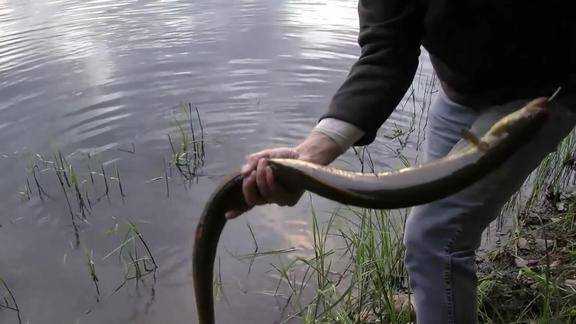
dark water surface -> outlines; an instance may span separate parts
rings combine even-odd
[[[356,2],[352,0],[242,0],[146,1],[107,0],[91,1],[43,1],[4,0],[0,2],[0,277],[6,281],[17,300],[23,323],[195,323],[194,300],[190,273],[192,234],[203,204],[222,176],[242,163],[244,155],[271,146],[296,144],[313,127],[358,54]],[[311,252],[310,201],[305,199],[295,208],[264,207],[251,212],[248,216],[230,223],[223,236],[219,263],[225,295],[216,306],[220,322],[269,323],[282,321],[285,298],[272,296],[279,278],[270,264]],[[425,56],[413,92],[381,131],[382,135],[370,149],[378,170],[399,164],[396,150],[407,140],[406,153],[413,159],[423,121],[419,118],[430,92],[431,71]],[[166,194],[163,159],[172,159],[167,133],[177,142],[180,137],[176,121],[186,116],[177,107],[182,101],[197,105],[203,123],[206,159],[189,185],[172,167],[169,199]],[[114,293],[126,275],[119,249],[128,232],[128,220],[136,224],[158,264],[155,284],[151,274],[138,284],[132,279]],[[54,167],[52,154],[59,151],[74,166],[81,193],[91,201],[83,217],[72,187],[68,193],[77,229],[73,228],[69,210]],[[248,261],[232,257],[255,251],[247,224],[251,225],[261,250],[294,249],[291,254],[258,258],[251,268]],[[16,312],[0,307],[0,323],[17,323]],[[100,291],[100,302],[86,262],[93,259]],[[320,210],[329,210],[336,205],[314,197],[314,205]],[[109,181],[109,199],[103,196],[106,188],[99,167],[103,166]],[[358,169],[350,152],[340,163],[350,168]],[[125,197],[121,196],[114,168],[118,167]],[[137,244],[137,257],[146,257],[144,246]],[[39,197],[36,179],[46,193]]]

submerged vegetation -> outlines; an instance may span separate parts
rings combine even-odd
[[[99,281],[98,277],[96,273],[95,264],[93,257],[93,251],[84,250],[85,253],[86,263],[89,273],[91,279],[94,285],[96,292],[97,298],[96,296],[97,303],[98,301],[99,303],[101,294],[100,290]]]
[[[22,323],[21,315],[19,306],[14,295],[14,294],[4,279],[0,275],[0,310],[4,310],[13,311],[16,315],[17,322],[20,324]]]
[[[125,195],[118,165],[114,164],[114,176],[110,176],[107,172],[107,164],[99,162],[98,166],[99,172],[93,171],[93,157],[87,153],[84,158],[80,160],[78,164],[85,164],[85,171],[79,172],[78,167],[69,162],[70,156],[66,157],[60,150],[54,150],[51,159],[40,154],[33,154],[29,159],[29,165],[26,172],[26,181],[23,189],[18,192],[22,200],[29,201],[36,195],[41,201],[64,201],[66,213],[69,217],[74,237],[74,246],[78,247],[80,243],[80,225],[89,223],[88,219],[92,212],[94,206],[104,198],[110,201],[111,197],[111,191],[110,184],[116,182],[118,186],[120,198],[124,199]],[[55,185],[59,189],[52,189]]]
[[[101,259],[104,261],[117,253],[119,262],[123,267],[123,279],[119,285],[113,290],[112,294],[117,292],[129,282],[134,281],[136,288],[143,283],[145,278],[151,275],[155,284],[157,282],[156,274],[159,267],[153,255],[148,243],[144,238],[141,232],[133,221],[128,221],[125,225],[126,229],[119,246],[107,254]],[[115,233],[119,230],[117,228],[109,233]]]
[[[186,104],[182,103],[180,106],[180,117],[174,118],[173,123],[177,131],[176,136],[179,140],[175,142],[170,134],[167,135],[172,152],[172,157],[170,161],[170,165],[175,167],[179,174],[188,181],[191,181],[197,177],[198,170],[205,164],[205,146],[204,129],[198,108],[194,106],[194,112],[192,104]],[[169,190],[167,187],[167,194],[169,197]]]
[[[118,245],[109,251],[98,251],[89,245],[82,235],[93,230],[93,223],[101,203],[107,203],[104,208],[117,208],[114,199],[124,205],[129,197],[122,171],[126,164],[116,157],[104,162],[102,156],[76,152],[68,155],[59,149],[55,149],[49,154],[23,152],[18,155],[26,159],[25,178],[24,185],[16,192],[23,203],[53,204],[62,211],[61,215],[66,217],[72,232],[70,244],[73,250],[82,251],[87,277],[93,288],[96,303],[100,303],[118,293],[130,283],[134,283],[134,289],[149,288],[149,299],[145,304],[146,312],[154,300],[159,264],[153,253],[153,249],[135,220],[128,216],[111,216],[115,226],[105,231],[103,238],[118,238]],[[170,115],[172,128],[168,131],[166,145],[170,158],[162,157],[162,176],[144,182],[148,184],[162,181],[165,185],[166,197],[169,198],[171,182],[175,180],[172,176],[174,170],[185,181],[177,183],[185,188],[197,179],[206,157],[204,128],[198,109],[190,104],[182,104]],[[22,323],[21,310],[16,300],[14,292],[0,275],[0,311],[14,311],[19,323]],[[115,264],[116,259],[119,266],[119,281],[111,286],[106,281],[111,278],[99,275],[99,269]],[[130,148],[118,148],[117,151],[138,156],[135,143],[130,143]],[[89,306],[86,314],[91,313],[95,306]],[[65,252],[63,262],[67,260],[69,253]]]

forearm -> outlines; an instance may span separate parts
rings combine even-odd
[[[359,17],[360,23],[359,44],[361,48],[361,54],[357,62],[353,65],[347,78],[332,99],[328,111],[322,118],[332,118],[348,122],[363,130],[365,135],[359,139],[355,145],[366,145],[373,141],[379,128],[399,103],[410,84],[418,65],[418,58],[422,34],[423,11],[418,0],[359,0]]]
[[[295,149],[298,154],[298,158],[302,160],[322,165],[327,165],[333,161],[344,152],[340,146],[332,139],[323,133],[312,131],[305,140],[298,145]]]
[[[312,131],[306,140],[301,143],[296,149],[302,154],[301,158],[320,164],[327,165],[340,155],[346,151],[366,133],[352,124],[337,119],[327,118],[319,122]]]

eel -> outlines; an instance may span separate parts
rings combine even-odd
[[[534,137],[549,115],[546,98],[538,98],[499,120],[480,138],[470,139],[467,146],[442,158],[426,164],[383,173],[371,174],[352,172],[292,159],[270,159],[268,164],[272,167],[275,178],[289,190],[307,190],[327,198],[344,204],[375,209],[392,209],[418,205],[430,202],[452,195],[474,183],[498,167],[520,147]],[[193,251],[193,277],[198,319],[200,324],[211,324],[215,322],[213,291],[213,278],[214,264],[219,238],[226,223],[225,213],[232,209],[245,210],[247,206],[242,193],[243,176],[239,172],[231,175],[217,188],[209,199],[197,225]],[[469,138],[472,134],[468,132],[465,137]]]

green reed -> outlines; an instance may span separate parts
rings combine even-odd
[[[147,276],[152,276],[155,284],[156,280],[156,274],[158,269],[158,265],[151,250],[150,246],[137,226],[133,221],[127,221],[125,225],[126,229],[122,240],[118,246],[101,259],[104,260],[117,253],[119,262],[123,265],[123,279],[119,285],[113,290],[112,294],[116,293],[128,283],[133,281],[137,288],[144,280]]]
[[[95,263],[94,260],[93,255],[93,251],[89,251],[85,248],[84,253],[85,259],[87,268],[88,268],[90,278],[94,285],[96,292],[96,298],[97,302],[100,302],[101,295],[99,283],[99,279],[96,273]]]
[[[22,323],[21,312],[20,308],[16,300],[15,296],[13,292],[10,288],[5,280],[0,276],[0,310],[4,309],[16,312],[18,323],[20,324]]]
[[[175,167],[180,175],[187,181],[191,181],[197,177],[198,169],[204,165],[205,161],[205,139],[204,128],[198,108],[189,103],[187,104],[182,103],[179,107],[180,111],[179,115],[173,119],[173,123],[176,133],[167,135],[169,144],[172,152],[172,157],[170,165]]]

